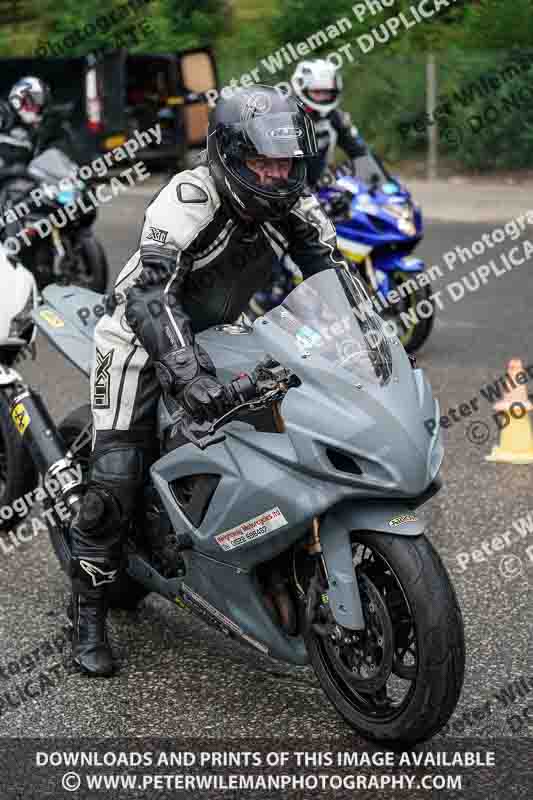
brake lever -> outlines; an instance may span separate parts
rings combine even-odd
[[[256,408],[258,409],[266,406],[271,401],[276,399],[283,394],[279,389],[274,389],[255,399],[250,400],[235,406],[212,423],[207,433],[215,432],[218,428],[226,422],[228,417],[230,417],[245,408]]]
[[[186,414],[181,419],[178,424],[183,436],[191,443],[203,450],[207,447],[225,440],[225,434],[215,435],[218,428],[225,424],[232,417],[244,409],[258,410],[284,397],[287,390],[292,385],[292,375],[283,389],[279,384],[250,399],[232,407],[220,417],[212,422],[198,423]]]
[[[207,447],[224,441],[226,437],[222,432],[216,435],[217,429],[227,422],[229,418],[244,408],[255,406],[260,407],[267,399],[267,395],[239,404],[211,423],[207,422],[200,423],[195,421],[187,415],[183,415],[178,423],[180,431],[187,440],[196,446],[203,450]],[[269,395],[277,394],[276,390],[269,393]]]
[[[206,449],[208,446],[219,443],[224,441],[226,437],[223,433],[216,435],[210,433],[211,426],[210,423],[197,423],[184,415],[178,424],[182,435],[190,442],[202,450]]]

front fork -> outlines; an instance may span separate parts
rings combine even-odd
[[[335,519],[329,516],[322,523],[318,517],[313,518],[311,534],[306,548],[308,553],[318,561],[327,586],[327,600],[335,622],[349,630],[361,630],[365,628],[365,623],[357,579],[353,565],[351,542],[345,530],[337,525]],[[318,599],[318,577],[315,573],[316,580],[311,583],[311,596],[308,603],[308,617],[313,615],[313,607]]]
[[[320,569],[322,569],[327,587],[327,597],[323,598],[328,604],[335,622],[342,627],[354,630],[362,630],[366,625],[362,608],[361,596],[353,561],[352,544],[352,532],[372,532],[389,535],[393,532],[395,536],[407,540],[424,534],[426,526],[424,521],[412,512],[412,504],[407,506],[405,502],[389,500],[382,503],[378,506],[372,501],[362,501],[354,505],[350,503],[340,505],[326,513],[318,525],[315,521],[307,549],[310,554],[321,559]],[[418,498],[417,506],[422,504],[440,489],[440,481],[436,478]],[[306,620],[310,621],[309,613]]]

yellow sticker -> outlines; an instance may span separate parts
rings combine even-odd
[[[25,431],[28,426],[30,422],[30,417],[25,407],[22,403],[17,403],[11,412],[11,416],[16,427],[20,435],[24,435]]]
[[[360,253],[356,253],[356,252],[345,247],[340,247],[339,249],[342,255],[343,255],[350,260],[356,263],[363,261],[365,259],[365,255]]]
[[[402,524],[410,522],[417,522],[418,520],[417,516],[410,514],[405,514],[394,518],[389,521],[389,526],[393,527]]]
[[[51,310],[47,309],[43,309],[39,312],[41,317],[47,321],[52,327],[57,328],[64,327],[64,321],[56,314]]]

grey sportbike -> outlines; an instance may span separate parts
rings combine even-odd
[[[415,510],[439,490],[443,450],[438,423],[440,410],[424,374],[375,312],[362,285],[346,271],[331,269],[310,277],[294,289],[281,304],[252,324],[245,317],[233,324],[217,326],[197,335],[197,340],[209,353],[235,404],[220,419],[199,426],[180,409],[170,413],[161,398],[158,411],[160,456],[151,468],[141,512],[129,528],[124,576],[111,585],[111,604],[133,607],[152,590],[259,652],[296,665],[311,664],[324,691],[344,720],[361,736],[389,747],[412,745],[432,737],[446,724],[458,701],[463,681],[465,652],[462,617],[449,576],[425,532],[426,526]],[[29,418],[22,433],[30,459],[45,479],[80,463],[85,469],[91,448],[91,415],[89,405],[72,412],[56,429],[41,399],[16,376],[10,386],[4,376],[2,392],[10,392],[11,408],[18,408],[19,433],[23,406]],[[35,323],[57,349],[87,376],[91,372],[93,331],[99,313],[86,313],[105,305],[101,296],[85,288],[50,285],[44,291],[44,305],[31,313]],[[55,517],[49,533],[62,568],[69,573],[70,549],[68,523]],[[83,486],[73,478],[63,489],[69,508],[79,504]],[[423,422],[431,417],[437,421],[431,436]]]

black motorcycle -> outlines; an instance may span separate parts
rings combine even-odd
[[[89,185],[77,179],[66,189],[66,180],[76,171],[76,164],[62,151],[52,146],[42,152],[26,166],[16,165],[0,169],[0,204],[4,222],[0,236],[5,241],[18,233],[19,250],[15,256],[34,276],[40,291],[50,283],[74,284],[100,292],[106,292],[109,269],[104,249],[94,235],[92,228],[98,212],[88,197]]]

